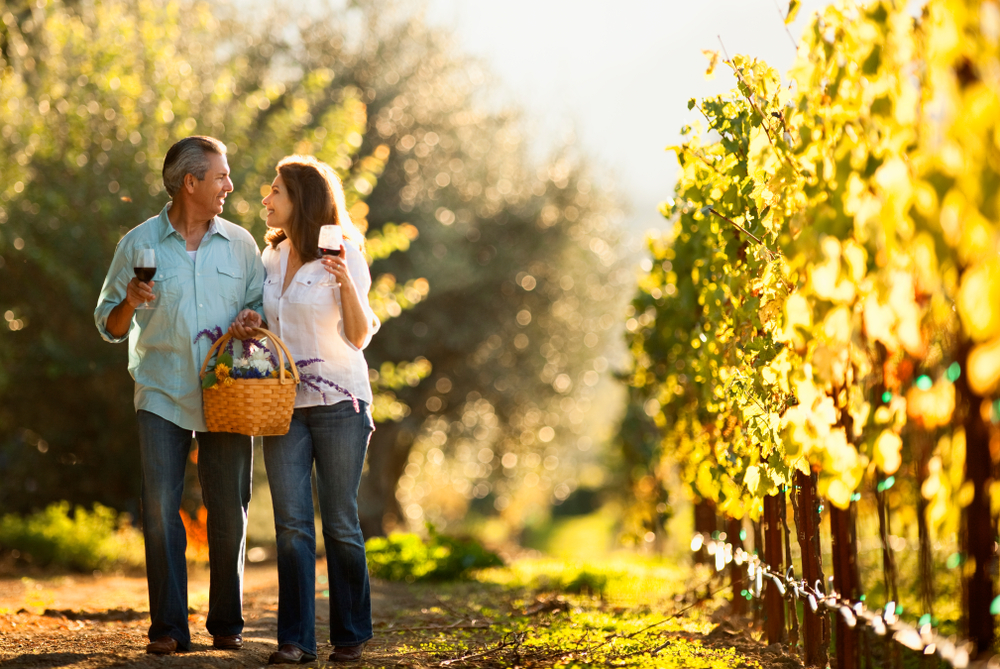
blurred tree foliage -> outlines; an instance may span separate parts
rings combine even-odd
[[[11,484],[0,490],[0,509],[24,511],[60,497],[130,507],[137,491],[135,431],[125,347],[108,346],[95,334],[91,313],[114,246],[125,231],[157,212],[167,200],[158,173],[169,144],[190,133],[212,134],[227,142],[235,189],[223,214],[263,238],[259,189],[271,181],[275,162],[291,152],[313,153],[335,166],[344,179],[352,216],[367,231],[373,264],[373,305],[386,323],[367,351],[381,424],[373,439],[362,499],[366,533],[376,534],[404,517],[394,494],[414,443],[425,436],[462,455],[474,441],[477,468],[447,482],[468,499],[479,496],[467,478],[491,478],[500,493],[519,465],[499,466],[505,453],[576,448],[587,400],[578,393],[597,384],[603,335],[616,323],[608,305],[618,304],[613,203],[588,180],[585,167],[566,152],[538,170],[529,167],[515,113],[483,111],[486,78],[477,64],[457,53],[442,32],[428,29],[411,7],[365,1],[290,25],[282,19],[246,23],[234,7],[210,9],[201,3],[112,0],[96,4],[9,2],[0,6],[0,309],[4,316],[0,362],[0,465]],[[540,487],[553,495],[560,482],[548,476]]]
[[[383,142],[393,149],[379,184],[367,199],[370,221],[410,221],[420,229],[420,240],[407,252],[376,262],[373,268],[399,276],[425,275],[431,286],[426,299],[377,336],[368,351],[369,364],[377,371],[386,359],[426,357],[435,369],[430,381],[398,391],[412,412],[402,420],[379,427],[370,446],[368,478],[363,482],[360,503],[364,528],[370,535],[408,518],[443,521],[463,514],[469,500],[479,500],[485,511],[522,516],[526,505],[562,500],[572,492],[577,454],[591,445],[585,418],[606,360],[600,355],[632,278],[619,263],[615,249],[617,211],[612,198],[592,181],[585,164],[567,147],[541,167],[530,166],[517,113],[484,111],[484,95],[491,85],[479,64],[457,52],[445,33],[427,28],[408,6],[355,2],[358,14],[316,22],[304,35],[303,63],[315,53],[318,65],[336,70],[342,82],[365,92],[370,124],[361,152]],[[352,17],[365,27],[352,31],[347,19]],[[343,34],[360,34],[358,41],[342,41]],[[529,494],[515,494],[528,482]],[[407,486],[396,492],[401,476]]]

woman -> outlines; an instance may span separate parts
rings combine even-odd
[[[261,256],[267,273],[264,288],[264,312],[269,327],[285,342],[295,361],[321,359],[308,368],[328,383],[318,389],[300,383],[289,433],[283,436],[264,438],[264,458],[273,501],[277,539],[279,584],[278,651],[270,655],[269,664],[309,662],[316,659],[315,616],[315,533],[311,473],[315,462],[330,589],[330,640],[334,648],[330,661],[359,660],[365,643],[372,637],[370,593],[363,536],[358,517],[356,499],[370,435],[374,429],[369,407],[372,397],[364,350],[379,325],[367,299],[372,279],[361,249],[364,239],[347,214],[340,180],[329,166],[310,156],[289,156],[277,164],[277,176],[263,202],[267,210],[267,245]],[[320,226],[340,225],[345,237],[344,254],[317,259]],[[238,334],[261,323],[258,315],[244,310],[232,327]],[[321,285],[329,273],[336,279],[334,288]]]

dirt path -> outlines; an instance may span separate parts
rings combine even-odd
[[[221,651],[211,648],[211,637],[204,628],[209,586],[207,569],[194,569],[189,575],[189,598],[192,651],[170,657],[147,656],[144,651],[148,626],[148,603],[145,577],[115,576],[63,576],[40,579],[22,578],[0,578],[0,667],[68,667],[84,669],[115,666],[162,667],[261,667],[276,647],[277,586],[276,571],[274,564],[248,565],[245,577],[245,614],[244,648],[240,651]],[[375,581],[372,586],[376,628],[385,627],[400,609],[421,608],[404,587]],[[328,620],[328,605],[322,595],[325,564],[318,565],[317,639],[324,640],[328,632],[322,624]],[[366,648],[365,664],[383,664],[389,647],[377,638]],[[333,649],[326,644],[319,647],[320,665]],[[398,657],[389,662],[396,665]]]
[[[559,594],[519,591],[474,581],[428,584],[391,583],[372,579],[374,638],[367,646],[361,667],[434,667],[448,665],[458,668],[497,669],[514,665],[548,667],[578,659],[607,664],[588,652],[612,649],[612,636],[624,645],[613,653],[624,659],[653,649],[657,665],[685,669],[691,666],[772,669],[800,669],[801,663],[780,648],[767,648],[720,617],[710,632],[701,622],[691,623],[695,627],[657,627],[668,620],[661,614],[653,614],[655,625],[646,626],[651,610],[622,608],[595,598],[578,610]],[[240,651],[221,651],[211,648],[211,637],[204,628],[209,586],[207,569],[199,568],[189,572],[189,598],[192,651],[164,658],[144,654],[149,610],[144,576],[96,576],[0,577],[0,668],[91,668],[121,666],[154,667],[263,667],[276,646],[277,586],[276,565],[267,563],[248,565],[245,577],[244,617],[244,648]],[[328,639],[329,608],[325,595],[325,562],[317,565],[317,640]],[[334,667],[327,660],[332,648],[321,644],[318,659],[309,666]],[[625,627],[614,627],[606,616],[632,621],[639,631],[628,633]],[[660,665],[671,653],[683,659]],[[505,629],[531,631],[526,634],[509,632]],[[644,661],[627,666],[651,666]]]

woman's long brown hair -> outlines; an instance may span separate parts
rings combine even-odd
[[[353,223],[346,209],[345,198],[341,180],[330,166],[312,156],[294,155],[283,158],[278,164],[276,170],[282,178],[292,204],[292,211],[287,230],[269,229],[264,240],[273,248],[288,238],[303,261],[308,262],[318,256],[318,238],[320,228],[324,225],[338,225],[342,227],[345,239],[355,244],[360,250],[364,251],[364,237]]]

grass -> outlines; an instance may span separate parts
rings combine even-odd
[[[113,509],[95,503],[91,511],[78,505],[71,512],[69,502],[57,502],[36,513],[26,516],[7,514],[0,518],[0,546],[18,560],[36,567],[60,567],[78,571],[88,571],[142,567],[144,563],[144,552],[141,532],[132,526],[128,514],[119,514]]]
[[[518,559],[507,566],[476,571],[470,580],[432,584],[399,584],[395,609],[376,621],[376,636],[387,650],[376,660],[379,666],[393,665],[585,667],[595,666],[724,668],[759,667],[759,662],[735,649],[729,637],[722,643],[708,634],[718,626],[708,612],[722,603],[721,599],[693,607],[683,604],[676,596],[689,590],[691,570],[634,557],[620,556],[613,559],[588,562],[553,558]]]

